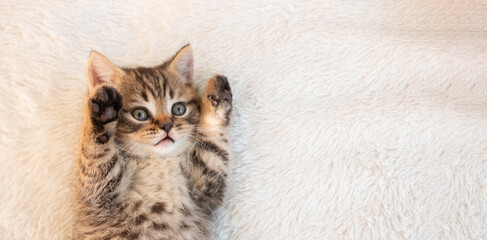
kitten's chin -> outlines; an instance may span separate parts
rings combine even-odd
[[[171,147],[175,144],[173,139],[164,139],[160,141],[154,146],[157,148],[165,148],[167,149]]]
[[[131,141],[129,145],[128,144],[126,148],[130,149],[130,152],[142,157],[146,157],[151,158],[156,157],[169,157],[178,155],[185,151],[189,146],[188,136],[183,137],[183,138],[176,140],[165,139],[155,144],[153,143],[148,143],[137,141]]]
[[[177,140],[167,139],[162,140],[154,146],[153,147],[152,152],[162,157],[169,156],[179,155],[181,153],[188,147],[188,142],[187,137],[183,137],[183,138]]]

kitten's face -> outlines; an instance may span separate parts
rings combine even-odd
[[[121,114],[117,131],[117,139],[122,148],[134,153],[141,155],[153,155],[166,156],[180,153],[186,149],[191,141],[192,135],[199,120],[199,97],[194,89],[185,83],[178,75],[159,67],[160,68],[148,68],[124,69],[125,74],[121,82],[119,88],[124,99],[124,105]]]
[[[161,65],[151,68],[142,68],[122,69],[110,62],[106,57],[94,51],[90,56],[88,67],[88,77],[91,88],[104,83],[112,85],[123,95],[123,107],[120,113],[116,134],[116,140],[122,150],[135,154],[145,156],[165,156],[178,154],[184,151],[191,141],[193,133],[199,120],[199,106],[200,98],[192,87],[193,61],[191,46],[187,45],[180,50],[172,59]]]

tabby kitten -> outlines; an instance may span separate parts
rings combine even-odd
[[[76,165],[77,169],[75,189],[76,218],[75,239],[209,239],[208,222],[213,210],[222,203],[225,190],[229,159],[228,130],[232,99],[229,83],[224,76],[214,75],[207,84],[203,98],[199,97],[192,85],[193,59],[191,47],[187,45],[166,63],[155,67],[121,68],[116,66],[100,53],[92,52],[88,66],[88,75],[90,91],[86,106],[79,157]]]

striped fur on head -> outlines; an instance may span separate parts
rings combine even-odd
[[[195,90],[191,86],[193,67],[192,51],[190,46],[185,46],[171,59],[165,63],[155,67],[119,68],[112,65],[118,73],[111,81],[124,97],[123,106],[120,117],[116,139],[121,147],[127,149],[131,152],[136,152],[147,155],[162,156],[178,154],[188,147],[191,134],[199,120],[199,110],[200,98]],[[182,103],[186,108],[185,114],[177,116],[170,112],[175,103]],[[148,113],[148,119],[143,121],[137,120],[133,115],[136,109],[142,109]],[[164,126],[171,126],[168,133],[164,130]],[[163,141],[167,134],[172,140]]]

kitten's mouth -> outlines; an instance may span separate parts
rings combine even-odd
[[[174,143],[174,141],[171,137],[167,136],[161,140],[158,143],[154,144],[157,146],[158,145],[165,145],[170,143]]]

